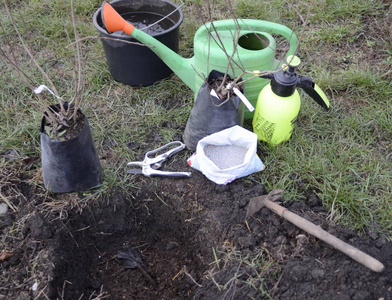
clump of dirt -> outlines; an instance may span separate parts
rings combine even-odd
[[[84,195],[79,194],[48,195],[37,186],[17,178],[9,179],[9,188],[2,189],[2,194],[20,208],[1,217],[1,249],[13,251],[13,255],[0,261],[2,273],[0,299],[230,299],[392,299],[392,244],[382,235],[373,230],[365,237],[361,237],[355,231],[336,225],[327,219],[327,212],[316,195],[310,192],[305,202],[296,202],[286,199],[284,206],[306,218],[324,229],[381,261],[385,266],[384,273],[375,273],[343,254],[299,229],[266,208],[262,209],[250,218],[245,219],[247,205],[252,197],[268,193],[263,186],[252,181],[252,176],[235,181],[227,185],[215,185],[197,171],[192,171],[192,177],[187,179],[133,177],[137,187],[125,194],[119,191],[114,191],[98,204],[81,209],[77,204]],[[125,247],[138,254],[140,267],[126,268],[116,255]],[[171,167],[177,170],[187,170],[186,162],[176,160]],[[16,223],[22,229],[18,232],[13,232]]]

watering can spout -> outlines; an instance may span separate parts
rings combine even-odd
[[[120,16],[120,15],[109,3],[105,1],[102,6],[102,19],[108,32],[111,33],[118,31],[122,31],[129,35],[131,35],[135,27]]]
[[[194,76],[194,71],[192,68],[192,58],[188,59],[182,57],[168,47],[161,43],[156,39],[148,34],[138,29],[133,25],[124,19],[109,3],[105,1],[102,6],[102,19],[107,31],[111,33],[118,31],[122,31],[149,47],[156,55],[162,59],[165,63],[184,83],[194,91],[196,91]]]
[[[132,35],[135,39],[150,47],[151,50],[160,57],[167,66],[189,87],[195,92],[197,92],[195,81],[194,71],[192,65],[193,58],[184,58],[168,47],[161,43],[157,40],[151,36],[147,34],[142,31],[135,28]]]

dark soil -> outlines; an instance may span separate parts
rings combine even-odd
[[[215,184],[193,169],[190,179],[148,178],[137,174],[133,178],[141,188],[126,192],[113,191],[93,207],[80,208],[82,194],[49,195],[27,178],[4,176],[11,173],[24,174],[18,170],[4,170],[3,178],[9,182],[0,192],[15,206],[1,220],[1,250],[9,250],[10,256],[1,260],[0,299],[105,299],[158,299],[274,299],[392,299],[392,244],[375,230],[370,230],[363,238],[352,230],[334,224],[327,220],[327,212],[315,194],[310,192],[305,202],[295,202],[285,199],[284,206],[313,222],[341,239],[380,260],[386,266],[383,273],[373,272],[325,243],[314,238],[265,208],[246,221],[245,214],[250,198],[268,193],[262,185],[252,183],[251,178],[238,180],[226,186]],[[116,254],[125,247],[131,247],[139,258],[134,268],[126,268]],[[169,168],[183,171],[190,170],[185,161],[174,158]]]

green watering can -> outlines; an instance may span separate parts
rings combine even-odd
[[[269,81],[250,74],[242,74],[244,70],[250,71],[259,70],[276,70],[281,62],[275,58],[276,50],[276,42],[272,34],[282,35],[289,42],[290,47],[286,57],[294,54],[298,44],[298,39],[291,29],[283,25],[271,22],[251,19],[232,19],[216,21],[207,23],[198,29],[194,38],[194,56],[190,58],[183,58],[148,34],[136,28],[122,17],[107,1],[102,4],[102,19],[107,31],[111,33],[118,31],[122,31],[146,45],[153,46],[149,48],[158,55],[169,67],[195,94],[195,99],[200,88],[211,70],[216,70],[224,73],[226,72],[233,78],[240,76],[245,80],[256,77],[244,82],[245,95],[254,107],[261,90]],[[245,111],[245,118],[250,119],[254,115],[249,111]]]

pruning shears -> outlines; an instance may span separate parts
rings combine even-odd
[[[139,168],[127,170],[127,173],[134,174],[141,174],[148,177],[153,176],[181,177],[190,177],[192,173],[188,172],[178,172],[164,171],[158,170],[167,159],[176,153],[184,149],[186,145],[179,141],[173,141],[163,146],[153,150],[149,151],[146,153],[143,161],[137,161],[129,162],[126,166],[134,166]],[[163,153],[158,154],[167,149],[171,149]]]

